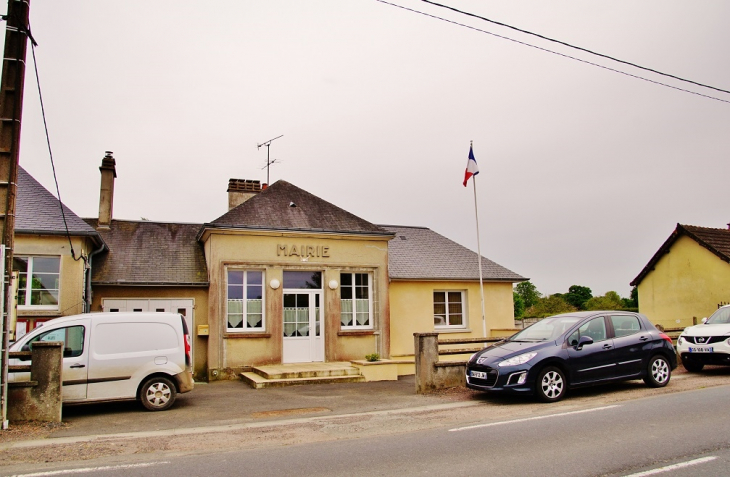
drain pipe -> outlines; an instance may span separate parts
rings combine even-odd
[[[92,268],[92,259],[95,255],[100,253],[104,251],[109,251],[107,246],[102,240],[101,246],[97,249],[91,252],[88,256],[86,264],[86,296],[83,313],[90,313],[92,300],[91,294],[92,290],[91,288]]]

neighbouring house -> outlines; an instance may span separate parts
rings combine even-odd
[[[384,358],[413,356],[415,332],[435,332],[461,338],[483,337],[477,254],[425,227],[375,225],[283,180],[268,186],[252,180],[230,179],[228,186],[228,213],[204,224],[117,220],[112,215],[116,163],[110,152],[102,159],[99,217],[80,221],[90,238],[84,253],[96,253],[90,262],[90,294],[83,295],[73,288],[66,289],[66,275],[58,274],[58,300],[89,302],[89,311],[171,311],[183,313],[191,331],[195,379],[203,380],[228,379],[253,366],[267,364],[362,360],[365,355],[376,353]],[[525,278],[483,257],[487,336],[503,336],[513,328],[512,284]],[[55,306],[55,316],[69,314],[63,306]]]
[[[91,284],[90,267],[95,256],[106,248],[99,233],[61,203],[21,167],[18,172],[13,268],[17,278],[14,283],[17,302],[15,323],[10,330],[10,339],[14,340],[47,320],[61,316],[89,312],[91,304]]]
[[[681,328],[691,325],[714,312],[720,304],[730,302],[730,223],[728,229],[719,229],[677,224],[676,228],[630,285],[638,287],[639,309],[654,323],[667,328]]]

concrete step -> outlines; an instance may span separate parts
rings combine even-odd
[[[361,382],[365,382],[365,377],[359,374],[355,375],[323,376],[296,377],[282,378],[267,378],[255,372],[245,372],[240,374],[244,382],[256,389],[308,384],[321,384]]]
[[[360,370],[349,363],[337,362],[332,363],[311,363],[272,365],[259,366],[251,368],[253,372],[267,379],[284,379],[315,378],[350,376],[360,375]]]

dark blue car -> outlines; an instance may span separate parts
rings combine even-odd
[[[554,402],[563,398],[568,389],[577,387],[622,380],[641,379],[650,387],[662,387],[668,384],[672,371],[677,365],[677,357],[670,337],[656,329],[643,314],[620,311],[591,311],[565,314],[545,318],[505,340],[475,353],[469,360],[466,370],[466,381],[469,388],[482,391],[535,395],[541,401]]]

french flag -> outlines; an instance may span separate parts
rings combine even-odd
[[[470,148],[468,160],[463,184],[466,188],[469,178],[478,174],[479,172],[478,166],[474,156],[472,146]]]

